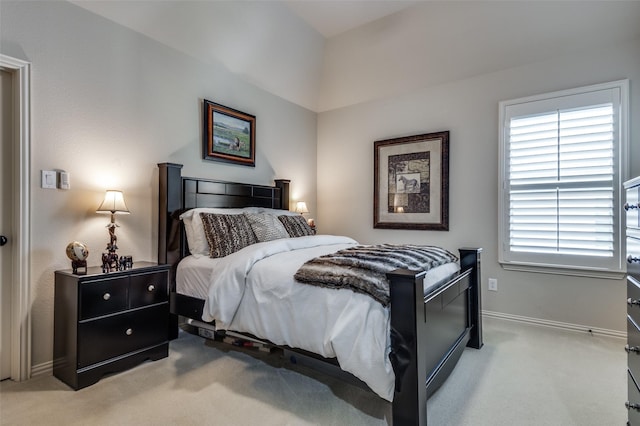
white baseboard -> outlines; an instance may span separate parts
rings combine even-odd
[[[591,333],[595,335],[600,335],[624,339],[627,339],[627,333],[623,331],[606,329],[570,323],[566,323],[542,319],[509,314],[491,311],[482,310],[483,317],[492,318],[525,323],[546,327],[561,329],[571,331],[586,333]]]
[[[44,363],[32,366],[31,371],[31,378],[35,378],[39,376],[52,375],[53,373],[53,361],[49,361]]]
[[[482,310],[482,316],[485,317],[525,323],[541,326],[585,333],[590,332],[595,335],[600,335],[624,339],[628,338],[626,332],[619,331],[581,325],[534,318],[491,311]],[[32,378],[40,376],[49,375],[53,375],[53,361],[49,361],[41,364],[32,366],[31,373]]]

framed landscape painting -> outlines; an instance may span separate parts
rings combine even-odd
[[[439,230],[448,231],[448,209],[449,140],[449,131],[440,132],[383,140],[374,142],[374,228],[391,229]]]
[[[203,159],[255,167],[255,116],[221,105],[212,102],[205,99],[204,104],[203,135]]]

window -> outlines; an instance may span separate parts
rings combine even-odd
[[[621,187],[627,171],[627,130],[628,80],[615,82],[514,100],[500,102],[500,216],[499,221],[500,239],[499,262],[507,269],[570,274],[618,277],[624,270],[621,213]]]

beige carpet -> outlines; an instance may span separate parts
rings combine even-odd
[[[51,376],[41,377],[22,383],[7,381],[0,383],[0,424],[6,425],[388,425],[389,405],[373,394],[354,386],[320,375],[302,367],[289,367],[277,356],[255,356],[228,350],[224,344],[208,342],[196,336],[181,332],[180,338],[171,343],[170,358],[144,364],[126,372],[106,378],[91,387],[75,392]],[[485,345],[482,350],[466,349],[451,377],[428,402],[429,425],[488,425],[567,425],[594,426],[623,425],[626,421],[626,357],[623,340],[539,327],[494,319],[485,319]]]

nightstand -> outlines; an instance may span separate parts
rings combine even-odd
[[[122,271],[103,273],[101,267],[89,267],[84,275],[73,274],[71,270],[55,271],[54,338],[54,376],[77,390],[95,383],[105,375],[123,371],[139,364],[146,360],[157,360],[168,356],[168,328],[169,316],[168,285],[170,265],[160,265],[148,262],[135,262],[132,268]]]

